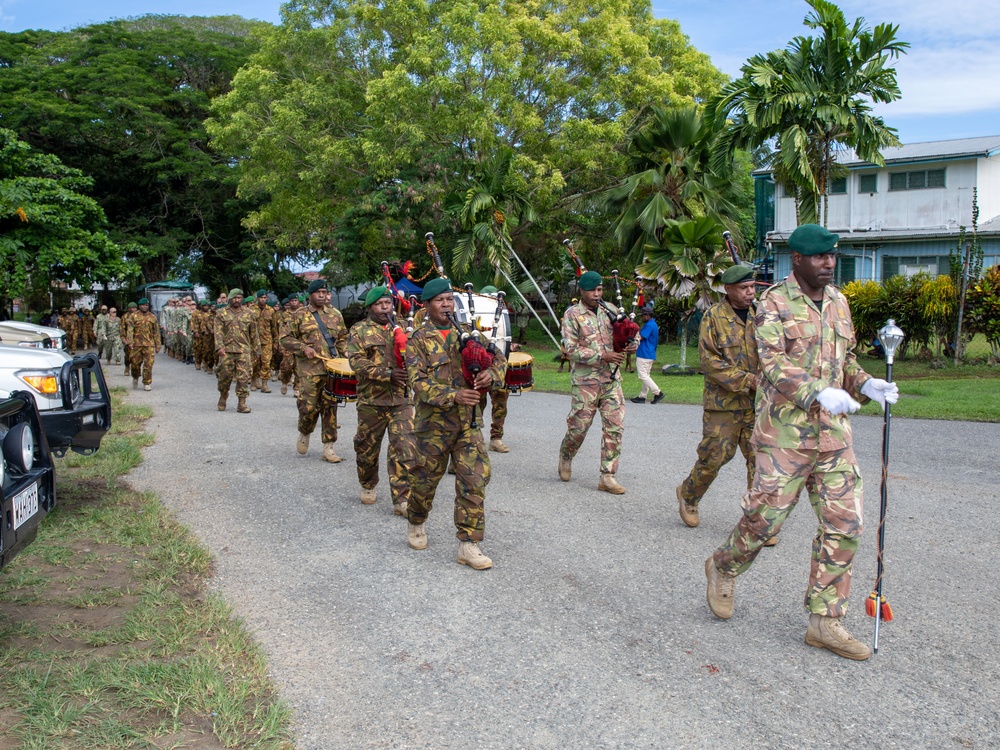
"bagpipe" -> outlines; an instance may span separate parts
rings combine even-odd
[[[390,323],[392,327],[392,333],[388,346],[387,359],[390,363],[394,361],[397,368],[405,368],[405,351],[408,338],[406,333],[398,323],[397,316],[397,305],[400,312],[410,313],[410,328],[412,332],[412,311],[413,307],[412,300],[405,299],[401,291],[396,288],[389,269],[388,261],[382,261],[381,265],[387,288],[392,292],[394,303],[390,316]]]

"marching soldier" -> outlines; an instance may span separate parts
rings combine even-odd
[[[155,353],[159,352],[161,348],[161,340],[159,324],[155,315],[149,311],[149,299],[144,297],[138,301],[138,311],[132,314],[129,329],[130,362],[133,389],[137,389],[141,374],[144,391],[151,391],[152,371]]]
[[[93,328],[97,351],[98,359],[105,355],[106,343],[106,337],[105,322],[108,317],[108,306],[102,305],[98,314],[93,319]],[[110,363],[111,354],[107,351],[106,355],[108,363]]]
[[[121,335],[121,321],[118,317],[116,308],[112,307],[107,314],[101,326],[101,329],[104,341],[104,349],[106,353],[106,360],[109,366],[113,355],[116,365],[121,365],[123,356],[123,345]]]
[[[347,329],[340,311],[330,305],[330,296],[325,279],[311,281],[307,289],[309,305],[292,317],[283,331],[282,346],[294,354],[298,383],[297,407],[299,411],[297,449],[298,453],[304,455],[308,452],[310,436],[319,420],[322,424],[323,460],[338,464],[343,459],[335,452],[334,445],[337,439],[336,401],[323,393],[327,372],[322,358],[346,357]]]
[[[280,390],[282,395],[286,395],[290,382],[293,388],[293,394],[297,399],[299,394],[295,354],[282,346],[281,351],[282,356],[279,370],[281,386]],[[287,309],[283,311],[279,326],[279,343],[284,340],[287,328],[295,317],[302,309],[302,300],[298,295],[294,295],[287,299]]]
[[[260,345],[256,323],[251,312],[243,307],[243,291],[235,287],[228,292],[228,306],[217,313],[214,323],[214,344],[218,360],[216,371],[220,396],[217,406],[219,411],[225,411],[230,388],[234,378],[236,382],[236,394],[238,398],[237,413],[248,413],[252,410],[247,404],[252,368],[252,359],[259,354]]]
[[[602,423],[602,438],[599,489],[614,494],[624,494],[626,490],[616,479],[624,428],[624,401],[618,369],[624,361],[626,353],[613,351],[613,336],[610,314],[600,308],[603,291],[602,277],[594,271],[588,271],[578,278],[581,300],[567,310],[562,320],[562,344],[570,363],[572,394],[571,410],[567,420],[567,431],[560,447],[558,470],[559,478],[568,482],[571,478],[571,463],[583,442],[596,414],[600,412]],[[634,352],[637,346],[634,342],[629,348]]]
[[[258,290],[256,297],[256,314],[258,322],[258,333],[260,338],[261,350],[255,369],[256,377],[255,386],[263,393],[270,393],[269,382],[271,371],[271,364],[275,334],[274,310],[268,304],[268,295],[266,290]]]
[[[750,567],[766,540],[776,535],[805,487],[820,524],[813,544],[809,585],[804,602],[810,618],[804,642],[854,660],[868,659],[871,651],[848,632],[840,620],[847,612],[853,560],[862,533],[862,484],[852,444],[852,433],[848,415],[869,399],[893,403],[899,398],[897,385],[871,377],[857,364],[852,319],[846,298],[832,285],[838,236],[813,223],[798,227],[788,238],[793,271],[783,282],[767,289],[757,306],[757,339],[761,376],[758,383],[758,415],[751,442],[756,451],[756,468],[752,487],[743,498],[743,515],[726,542],[705,561],[708,607],[717,618],[728,619],[733,615],[735,577]]]
[[[732,459],[739,448],[746,462],[747,488],[751,488],[755,461],[750,441],[755,419],[754,399],[758,374],[758,359],[754,310],[755,286],[752,267],[739,264],[727,269],[720,278],[725,287],[725,298],[705,312],[700,325],[699,346],[701,369],[705,376],[703,395],[703,437],[697,449],[698,459],[687,478],[676,490],[681,520],[689,527],[697,527],[699,523],[698,504],[722,467]]]
[[[129,377],[131,366],[131,348],[130,344],[131,338],[131,325],[133,317],[137,312],[137,304],[134,302],[129,302],[122,317],[121,327],[121,331],[123,347],[124,369],[124,375]]]
[[[393,329],[389,323],[394,301],[386,286],[378,286],[367,293],[365,301],[369,316],[355,325],[349,331],[347,350],[350,365],[357,379],[358,400],[357,405],[358,426],[354,441],[359,482],[361,486],[360,500],[364,504],[376,503],[376,489],[379,479],[379,456],[383,437],[388,430],[387,466],[393,511],[397,515],[405,515],[410,492],[406,468],[410,457],[409,443],[412,426],[412,410],[407,397],[407,373],[405,367],[398,367],[393,348]]]
[[[421,297],[427,311],[425,321],[412,335],[406,348],[406,361],[409,380],[414,392],[413,464],[410,475],[407,542],[412,549],[421,550],[427,547],[425,525],[437,488],[450,460],[456,474],[454,516],[459,544],[457,562],[481,571],[492,567],[492,560],[479,549],[485,530],[485,490],[490,478],[490,462],[480,429],[471,427],[473,415],[479,404],[480,390],[504,381],[506,361],[501,353],[496,353],[492,366],[479,372],[471,387],[463,374],[459,335],[448,319],[454,308],[454,300],[448,279],[437,278],[426,284]]]

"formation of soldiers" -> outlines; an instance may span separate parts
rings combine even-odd
[[[733,616],[735,579],[753,563],[761,549],[775,543],[782,524],[805,488],[819,521],[805,603],[810,618],[805,643],[859,661],[870,653],[842,624],[850,591],[851,566],[861,533],[861,481],[853,451],[848,415],[869,399],[884,405],[898,399],[897,386],[864,373],[854,356],[854,332],[846,300],[832,284],[838,236],[816,225],[803,225],[790,235],[793,273],[756,299],[752,268],[737,264],[722,275],[727,296],[703,315],[698,346],[705,378],[703,432],[694,467],[676,491],[681,522],[692,529],[700,525],[699,503],[721,468],[740,451],[746,463],[747,491],[742,500],[742,516],[727,540],[705,561],[708,609],[722,621]],[[305,295],[276,302],[262,289],[245,304],[242,289],[231,289],[214,304],[181,299],[167,305],[163,336],[172,355],[216,376],[222,412],[235,382],[239,413],[248,413],[250,391],[271,392],[266,381],[280,377],[282,395],[292,383],[298,406],[296,452],[308,455],[312,433],[321,426],[322,460],[338,464],[337,379],[344,370],[356,379],[358,426],[354,441],[361,503],[376,504],[381,443],[388,434],[389,493],[394,514],[407,518],[407,544],[416,551],[427,548],[426,524],[439,483],[447,470],[455,474],[454,520],[459,547],[456,561],[482,571],[493,564],[480,548],[485,533],[485,489],[492,475],[486,442],[474,418],[489,392],[504,413],[506,360],[500,351],[481,370],[465,371],[462,350],[473,329],[455,321],[451,283],[441,277],[427,283],[420,298],[424,306],[402,346],[394,315],[394,298],[386,286],[373,288],[365,298],[366,318],[348,329],[323,280],[312,282]],[[633,344],[615,350],[612,321],[618,311],[604,303],[602,276],[591,271],[579,277],[580,301],[567,310],[562,321],[563,356],[570,365],[573,392],[566,434],[559,449],[557,475],[565,482],[573,481],[572,463],[596,415],[602,420],[599,490],[618,495],[627,491],[616,479],[624,430],[624,407],[620,371]],[[135,388],[140,376],[149,391],[153,356],[160,346],[160,326],[144,298],[131,305],[118,326]],[[101,343],[113,342],[111,313],[96,323]],[[491,430],[491,450],[506,452],[501,428]]]

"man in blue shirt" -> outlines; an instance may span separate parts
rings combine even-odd
[[[647,392],[653,394],[652,403],[656,405],[663,397],[663,393],[652,379],[650,375],[653,364],[656,358],[656,351],[659,339],[659,333],[658,326],[653,316],[654,303],[648,302],[641,310],[643,325],[640,331],[640,341],[636,354],[636,370],[642,388],[638,396],[630,400],[634,403],[646,403]]]

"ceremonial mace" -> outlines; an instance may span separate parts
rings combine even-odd
[[[873,650],[877,655],[880,625],[882,621],[889,622],[893,619],[892,609],[882,593],[883,575],[883,557],[885,538],[885,524],[887,512],[887,488],[891,407],[887,400],[884,409],[883,440],[882,445],[882,463],[880,519],[878,533],[877,564],[877,575],[874,589],[866,602],[866,613],[875,618]],[[894,355],[904,338],[904,333],[896,324],[895,320],[889,319],[886,324],[878,333],[878,338],[884,350],[886,362],[886,380],[891,383]]]

